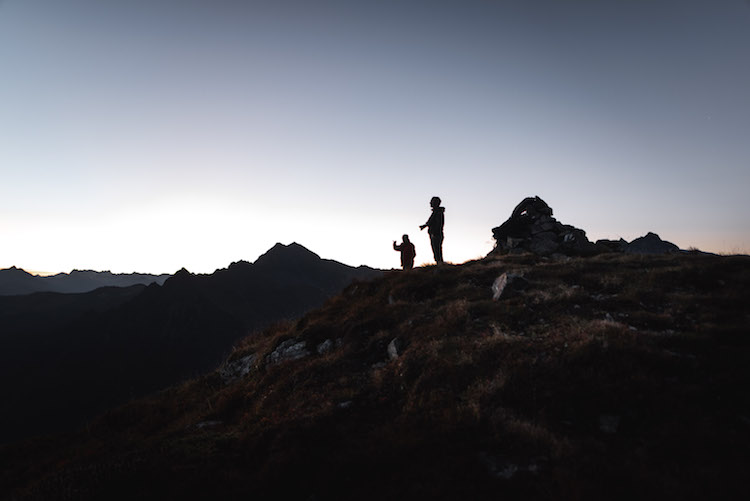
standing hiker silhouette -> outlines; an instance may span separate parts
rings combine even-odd
[[[393,241],[393,249],[401,252],[401,265],[404,270],[411,270],[414,265],[414,259],[416,254],[414,245],[410,241],[408,235],[404,234],[402,238],[402,244],[397,245],[396,241]]]
[[[432,213],[428,220],[425,224],[420,226],[420,231],[427,227],[436,264],[443,264],[442,244],[444,239],[443,227],[444,229],[444,216],[445,208],[440,206],[441,202],[441,198],[434,196],[429,203],[432,208]]]

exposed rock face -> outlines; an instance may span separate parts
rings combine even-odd
[[[659,236],[651,232],[646,235],[638,238],[629,243],[625,249],[625,253],[638,254],[663,254],[680,251],[679,247],[673,243],[662,240]]]
[[[326,340],[318,345],[316,349],[317,353],[321,355],[328,353],[333,350],[334,346],[334,342],[330,339],[326,339]]]
[[[663,240],[652,232],[629,243],[623,239],[617,240],[598,240],[595,244],[589,241],[584,230],[568,225],[562,224],[552,217],[553,211],[542,199],[537,196],[524,199],[514,210],[510,218],[500,226],[493,229],[493,236],[497,243],[491,254],[520,253],[528,252],[542,256],[561,255],[574,256],[589,255],[612,252],[621,252],[635,254],[662,254],[681,251],[677,245]]]
[[[240,359],[229,362],[219,369],[219,373],[224,382],[228,384],[249,374],[256,359],[255,354],[250,354]]]
[[[650,232],[646,235],[635,239],[629,243],[622,238],[618,241],[610,240],[597,240],[596,245],[599,252],[621,252],[631,254],[664,254],[676,252],[680,252],[680,248],[676,245],[670,242],[662,240],[657,234]]]
[[[496,241],[496,246],[492,253],[513,253],[530,252],[540,255],[551,255],[556,253],[570,255],[583,255],[596,253],[596,246],[588,240],[584,231],[569,225],[564,225],[552,217],[553,211],[539,196],[525,198],[514,210],[510,218],[500,226],[493,229],[493,235]]]
[[[521,274],[506,272],[499,276],[494,282],[492,286],[493,296],[493,300],[498,300],[503,296],[508,297],[513,295],[517,292],[524,289],[528,286],[528,282]]]
[[[310,355],[310,351],[307,349],[307,345],[305,341],[300,341],[297,339],[288,339],[277,346],[275,350],[267,356],[267,364],[272,365],[287,361],[299,359]]]
[[[403,351],[404,345],[403,347],[403,342],[399,337],[392,339],[387,348],[387,352],[390,360],[396,360],[400,356]]]
[[[600,253],[614,252],[624,252],[627,248],[628,242],[622,238],[618,240],[609,240],[605,239],[597,240],[595,244],[597,249]]]

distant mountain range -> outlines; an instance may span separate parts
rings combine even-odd
[[[167,274],[157,275],[135,273],[127,274],[114,274],[108,271],[103,272],[74,270],[70,274],[64,273],[48,276],[37,276],[15,267],[0,270],[0,296],[15,295],[23,295],[38,292],[78,293],[89,292],[101,287],[127,287],[135,285],[148,285],[152,283],[162,284],[171,276]]]
[[[234,343],[256,330],[282,320],[296,319],[309,310],[319,306],[354,280],[365,280],[380,275],[380,271],[365,267],[356,268],[323,259],[297,243],[286,246],[278,244],[252,263],[240,261],[210,275],[195,275],[183,269],[160,285],[156,283],[126,287],[106,287],[80,294],[41,293],[0,297],[0,389],[4,397],[4,411],[0,420],[0,444],[35,434],[71,429],[109,407],[215,368],[230,352]]]

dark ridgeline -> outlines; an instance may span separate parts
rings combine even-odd
[[[570,500],[597,499],[745,499],[750,461],[749,404],[750,346],[748,335],[750,257],[722,257],[689,252],[654,255],[615,253],[556,260],[527,252],[497,256],[453,266],[387,273],[381,278],[353,285],[300,320],[270,328],[242,341],[221,369],[111,411],[76,435],[0,448],[0,499],[34,500],[291,499]],[[512,274],[523,276],[524,286],[493,297],[492,284]],[[185,272],[172,286],[187,296],[201,293],[190,285],[196,279]]]
[[[0,270],[0,296],[15,295],[23,295],[38,292],[78,293],[89,292],[102,287],[127,287],[135,285],[148,285],[152,283],[162,284],[169,278],[169,274],[154,275],[133,273],[127,274],[114,274],[108,271],[100,272],[88,270],[74,270],[70,274],[64,273],[48,276],[36,276],[15,267]]]
[[[37,293],[25,296],[0,297],[0,384],[2,388],[4,411],[0,420],[0,443],[35,435],[71,429],[109,407],[215,368],[229,353],[233,344],[254,330],[283,319],[293,319],[318,306],[354,280],[366,280],[381,273],[367,267],[353,268],[334,261],[325,260],[296,243],[288,246],[278,244],[252,264],[240,261],[210,275],[194,275],[182,269],[162,285],[105,288],[84,294]]]

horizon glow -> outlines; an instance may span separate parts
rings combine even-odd
[[[727,254],[750,253],[750,98],[750,5],[741,0],[559,2],[554,0],[351,2],[161,0],[106,3],[90,0],[7,0],[0,3],[0,215],[0,266],[56,272],[85,269],[162,274],[185,268],[195,273],[210,273],[239,260],[253,261],[276,243],[300,243],[323,258],[386,269],[399,267],[399,257],[390,244],[407,232],[417,247],[416,264],[432,262],[428,236],[417,228],[429,217],[429,198],[440,195],[446,210],[444,257],[453,264],[482,257],[492,249],[492,228],[503,223],[523,197],[539,195],[553,208],[558,221],[586,230],[589,239],[634,239],[651,231],[681,247]]]

